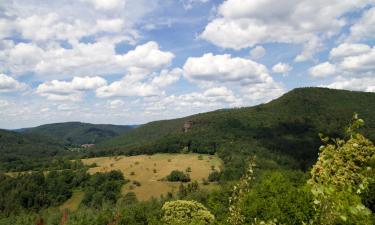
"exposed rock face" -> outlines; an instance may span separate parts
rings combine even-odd
[[[185,133],[189,131],[191,128],[192,130],[193,122],[191,121],[187,121],[184,123],[183,130]]]

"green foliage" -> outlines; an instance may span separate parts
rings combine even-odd
[[[187,147],[189,152],[198,153],[218,154],[224,161],[223,180],[235,180],[240,178],[246,164],[246,158],[252,155],[257,155],[260,167],[267,169],[289,168],[307,170],[315,163],[321,141],[317,135],[321,131],[327,134],[342,137],[346,134],[342,130],[354,112],[360,113],[369,124],[363,128],[364,133],[369,136],[370,140],[375,140],[375,109],[375,94],[318,88],[303,88],[296,89],[269,103],[258,106],[223,110],[199,114],[180,119],[152,122],[132,130],[124,135],[106,141],[89,150],[89,155],[107,155],[124,154],[128,155],[143,154],[150,154],[158,152],[180,152]],[[186,133],[181,130],[186,121],[193,121],[194,127]]]
[[[208,177],[208,181],[211,182],[215,182],[219,181],[220,177],[220,172],[216,170],[215,170],[211,172]]]
[[[202,204],[195,201],[178,200],[176,201],[167,202],[162,206],[163,215],[163,219],[164,224],[175,225],[204,225],[213,224],[215,219],[213,215]]]
[[[246,218],[243,214],[242,205],[243,205],[245,196],[249,193],[251,185],[255,179],[254,173],[254,169],[256,165],[255,162],[255,157],[249,160],[249,164],[245,174],[243,176],[238,183],[233,186],[232,190],[232,194],[230,198],[229,199],[229,212],[228,223],[232,225],[239,225],[244,224]]]
[[[367,191],[370,183],[374,181],[375,149],[374,144],[356,131],[365,123],[355,115],[352,123],[347,130],[349,138],[348,140],[336,139],[331,140],[334,143],[329,143],[330,138],[324,138],[323,141],[328,142],[323,146],[321,146],[318,160],[311,171],[311,178],[309,181],[314,197],[314,202],[317,214],[315,220],[315,224],[371,224],[371,211],[363,205],[360,194]]]
[[[90,179],[86,182],[85,187],[85,197],[84,195],[83,203],[89,206],[92,206],[97,208],[101,206],[105,203],[116,203],[117,199],[120,197],[120,193],[122,185],[128,181],[125,180],[121,171],[111,171],[108,173],[96,173],[90,177]]]
[[[242,211],[245,218],[245,224],[254,223],[264,221],[272,221],[276,218],[279,224],[301,224],[302,221],[310,221],[314,214],[313,203],[313,198],[309,188],[304,185],[308,177],[304,173],[296,171],[281,171],[266,171],[262,173],[258,180],[251,189],[244,197],[244,201],[242,207]]]
[[[16,177],[12,177],[0,175],[0,214],[6,215],[14,214],[23,210],[33,210],[37,211],[43,208],[51,206],[58,206],[71,197],[73,189],[79,186],[84,182],[85,182],[88,176],[85,171],[74,173],[71,171],[63,171],[59,172],[49,172],[46,176],[42,173],[23,174]]]
[[[129,131],[134,127],[132,126],[111,125],[101,124],[94,124],[75,122],[67,122],[63,123],[48,124],[32,128],[28,128],[20,130],[23,133],[37,134],[54,138],[63,141],[68,144],[73,145],[80,145],[89,143],[94,144],[101,142],[120,135],[124,134]]]
[[[168,181],[173,182],[188,182],[190,181],[190,177],[189,175],[184,173],[184,172],[177,170],[173,170],[166,178]]]
[[[30,134],[20,134],[16,132],[3,130],[0,129],[0,171],[23,171],[41,167],[47,163],[53,157],[65,156],[70,154],[64,147],[62,142],[46,137],[38,135]]]

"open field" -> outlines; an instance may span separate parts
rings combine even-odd
[[[213,168],[220,171],[222,164],[221,160],[216,156],[196,154],[157,154],[153,155],[142,155],[127,157],[123,156],[111,157],[104,157],[85,159],[81,160],[85,164],[97,163],[97,167],[88,169],[90,173],[103,172],[114,170],[121,170],[126,178],[131,181],[123,187],[123,193],[126,193],[130,191],[134,192],[139,200],[147,200],[153,197],[157,198],[163,194],[164,196],[169,192],[175,192],[178,190],[179,182],[172,182],[160,181],[174,170],[180,170],[185,172],[189,166],[191,169],[190,176],[193,181],[195,180],[202,184],[202,179],[206,179]],[[216,184],[211,184],[206,186],[200,185],[200,187],[209,188],[214,188]],[[138,181],[141,185],[137,186],[132,183],[134,181]]]

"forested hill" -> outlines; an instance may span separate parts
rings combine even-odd
[[[233,161],[236,156],[233,152],[267,151],[280,154],[294,159],[301,168],[306,169],[316,160],[318,147],[322,144],[317,133],[322,133],[333,136],[343,136],[342,128],[349,124],[350,120],[355,112],[367,122],[363,132],[371,139],[375,141],[375,93],[354,92],[342,90],[335,90],[323,88],[297,88],[279,98],[268,103],[252,107],[221,110],[200,114],[178,119],[152,122],[139,127],[121,136],[111,139],[100,144],[92,151],[90,155],[127,154],[133,154],[163,152],[174,152],[187,151],[212,153],[216,152],[227,162]],[[187,132],[183,131],[184,123],[191,121],[192,127]]]
[[[67,122],[63,123],[58,123],[42,125],[37,127],[31,128],[27,128],[19,130],[20,132],[25,133],[37,134],[52,137],[61,140],[68,144],[76,145],[89,144],[95,144],[114,137],[124,134],[133,128],[134,126],[117,125],[97,124],[93,124],[77,122]]]
[[[3,169],[7,170],[11,168],[15,170],[29,169],[24,165],[28,162],[35,160],[45,159],[56,156],[61,156],[65,155],[69,153],[64,147],[63,142],[55,139],[39,135],[33,134],[24,134],[12,131],[2,130],[0,128],[0,171]]]

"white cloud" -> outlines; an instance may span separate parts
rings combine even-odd
[[[244,97],[244,99],[248,100],[253,105],[261,103],[267,102],[278,97],[279,97],[286,92],[285,88],[282,84],[271,81],[263,83],[259,83],[243,86],[240,90]]]
[[[349,40],[353,41],[357,41],[365,39],[370,39],[375,37],[375,7],[373,7],[369,9],[363,14],[361,19],[350,28],[350,31]]]
[[[336,66],[328,62],[324,62],[324,63],[319,64],[309,69],[309,74],[314,77],[325,77],[335,75],[336,71]]]
[[[188,79],[192,81],[201,82],[238,82],[244,84],[249,83],[253,83],[264,82],[268,80],[272,79],[269,75],[267,69],[264,65],[257,63],[251,60],[237,57],[232,57],[228,54],[220,55],[214,55],[211,53],[207,53],[200,57],[189,57],[185,63],[183,67],[184,71],[184,76]]]
[[[201,57],[192,57],[188,58],[183,68],[184,70],[184,76],[189,80],[205,86],[225,85],[230,86],[244,95],[247,104],[253,104],[272,99],[279,96],[285,92],[283,85],[276,82],[273,79],[269,74],[267,68],[263,65],[255,62],[251,60],[237,57],[232,57],[228,54],[224,55],[213,55],[212,52],[204,55]]]
[[[166,87],[174,83],[178,80],[179,80],[181,76],[183,71],[179,68],[174,68],[174,69],[170,71],[168,70],[163,70],[161,71],[159,76],[154,77],[151,82],[151,84],[161,88],[164,87]]]
[[[128,74],[124,76],[121,80],[114,82],[106,86],[101,87],[96,90],[96,95],[101,98],[114,97],[129,97],[133,96],[140,97],[144,97],[159,96],[164,94],[164,88],[176,82],[181,76],[182,70],[178,68],[175,68],[170,71],[166,70],[162,70],[156,77],[155,74],[150,74],[149,71],[136,69],[130,70]]]
[[[0,108],[2,108],[7,107],[10,103],[6,100],[4,100],[0,99]]]
[[[112,73],[120,73],[134,67],[152,70],[159,69],[169,65],[174,57],[174,53],[160,50],[157,43],[151,41],[138,46],[127,53],[120,55],[115,52],[115,43],[108,40],[104,40],[93,43],[82,43],[74,42],[71,49],[63,48],[59,46],[49,46],[45,50],[31,43],[20,43],[16,45],[9,45],[0,56],[0,65],[5,70],[9,70],[12,74],[21,75],[31,72],[43,76],[53,76],[59,78],[83,74],[94,75],[104,75]]]
[[[235,95],[232,91],[225,87],[214,87],[206,90],[202,92],[194,92],[186,94],[178,95],[162,96],[158,99],[152,99],[148,102],[146,102],[145,107],[146,112],[153,113],[157,113],[172,112],[186,115],[189,113],[194,113],[207,111],[225,107],[229,105],[233,107],[243,105],[243,103],[241,99],[235,96]]]
[[[332,83],[326,86],[326,87],[336,89],[344,89],[356,91],[375,92],[375,77],[352,78],[346,79],[348,78],[339,77]]]
[[[20,82],[11,77],[4,74],[0,74],[0,93],[3,92],[8,92],[21,91],[25,89],[26,88],[26,84]]]
[[[174,54],[170,52],[164,52],[159,49],[159,45],[155,42],[151,41],[141,45],[137,46],[134,50],[129,51],[127,54],[121,55],[116,56],[119,63],[128,67],[136,67],[148,69],[158,69],[164,66],[169,65],[174,57]]]
[[[325,62],[317,65],[313,67],[309,70],[311,76],[316,77],[321,77],[336,76],[345,77],[345,82],[341,80],[337,83],[341,84],[345,83],[350,77],[358,81],[357,79],[374,76],[375,72],[375,47],[371,47],[367,45],[363,44],[353,43],[343,43],[330,51],[330,58],[333,62]]]
[[[284,0],[275,2],[271,0],[226,0],[219,7],[217,17],[208,24],[200,37],[211,42],[216,45],[225,48],[239,49],[251,47],[257,44],[274,42],[283,43],[293,43],[302,44],[305,46],[302,54],[296,57],[296,61],[302,61],[311,58],[321,45],[321,40],[336,34],[346,25],[345,14],[356,9],[366,6],[368,1],[364,0],[348,1],[335,0],[325,1],[321,0],[317,1],[309,0]]]
[[[112,109],[116,109],[124,105],[125,104],[124,101],[123,101],[119,99],[115,99],[117,100],[113,100],[109,102],[109,107]]]
[[[11,35],[12,29],[12,22],[9,20],[0,18],[0,39],[5,38]]]
[[[46,97],[50,100],[63,101],[78,101],[82,100],[83,96],[83,92],[88,91],[95,90],[106,85],[107,85],[107,81],[100,77],[84,77],[74,77],[70,82],[54,80],[40,84],[35,91],[40,95]]]
[[[356,56],[370,52],[371,49],[372,48],[367,45],[363,44],[351,43],[345,43],[341,44],[337,47],[332,49],[330,52],[330,58],[335,60],[350,56]]]
[[[289,72],[293,69],[289,64],[285,63],[283,63],[279,62],[279,63],[275,65],[272,67],[272,71],[275,73],[281,73],[285,74]]]
[[[356,74],[360,76],[360,75],[365,74],[370,74],[374,75],[375,71],[375,47],[371,47],[373,48],[371,50],[367,52],[363,52],[362,54],[356,54],[352,56],[348,56],[342,59],[338,64],[338,65],[343,72],[346,73],[351,76]]]
[[[96,8],[94,9],[103,10],[117,10],[121,9],[125,6],[126,2],[126,0],[81,0],[90,3]]]
[[[266,49],[264,47],[260,46],[256,46],[255,48],[251,49],[250,54],[251,58],[255,59],[259,59],[265,56],[266,54]]]

